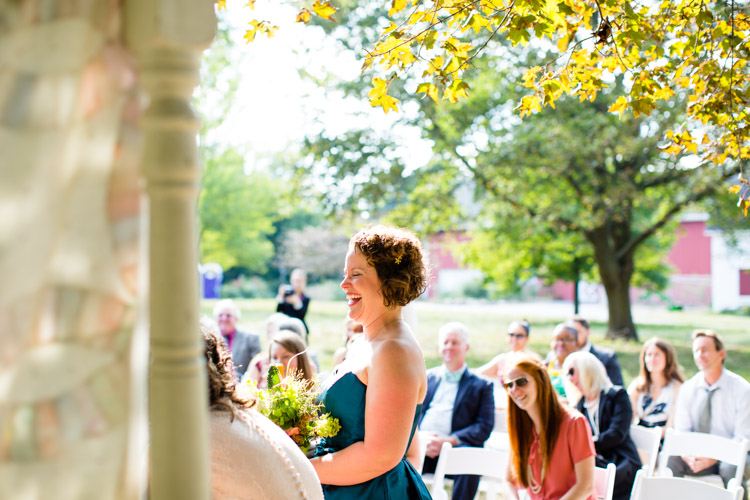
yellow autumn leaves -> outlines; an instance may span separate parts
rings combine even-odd
[[[307,8],[302,8],[296,16],[296,22],[301,22],[306,24],[310,21],[313,14],[323,19],[334,21],[333,15],[337,10],[327,1],[315,0],[312,6],[312,12]],[[244,36],[246,43],[254,42],[257,34],[261,34],[265,35],[269,38],[273,37],[279,26],[272,25],[269,21],[253,19],[249,22],[249,26]],[[217,10],[221,11],[226,9],[226,0],[217,0]],[[255,0],[248,0],[245,6],[252,10],[255,8]]]

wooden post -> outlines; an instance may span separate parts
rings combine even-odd
[[[144,151],[142,163],[147,183],[149,291],[150,345],[149,409],[150,453],[150,499],[206,500],[210,497],[210,479],[207,413],[207,385],[202,344],[198,326],[199,314],[196,201],[200,174],[199,158],[196,140],[199,124],[190,104],[193,90],[199,81],[200,52],[209,45],[215,33],[216,21],[212,2],[205,0],[130,0],[126,8],[126,27],[129,41],[137,56],[140,80],[149,100],[143,119]]]

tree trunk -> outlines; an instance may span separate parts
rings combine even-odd
[[[574,278],[573,288],[574,296],[573,294],[574,306],[574,315],[579,315],[580,299],[579,295],[580,273],[580,268],[578,259],[574,258],[573,264],[574,270],[573,268]]]
[[[608,321],[607,338],[613,339],[617,338],[638,341],[637,333],[632,319],[629,289],[632,276],[634,271],[633,250],[621,256],[617,256],[618,242],[629,235],[629,224],[624,223],[616,224],[611,223],[607,226],[590,232],[588,237],[594,248],[595,258],[601,279],[607,295],[608,309],[609,316]]]

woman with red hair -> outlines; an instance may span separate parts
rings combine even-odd
[[[508,430],[510,437],[511,450],[508,468],[508,482],[511,486],[511,498],[517,498],[518,489],[525,489],[532,500],[594,500],[594,483],[595,451],[590,428],[586,418],[576,411],[565,407],[560,403],[546,370],[538,361],[522,354],[509,361],[504,385],[508,395]]]

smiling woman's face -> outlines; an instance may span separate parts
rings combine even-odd
[[[508,394],[513,402],[521,409],[528,412],[528,410],[537,406],[537,388],[536,383],[532,376],[523,371],[518,367],[513,367],[508,372],[505,379],[506,384],[513,384],[511,388],[506,387]]]
[[[292,371],[296,371],[298,369],[297,364],[297,358],[291,359],[295,356],[293,353],[287,350],[280,344],[276,342],[273,342],[270,349],[270,354],[271,358],[270,360],[271,364],[281,364],[284,368],[283,374],[286,374]]]
[[[382,314],[385,307],[381,290],[382,285],[374,267],[370,266],[364,256],[354,248],[350,247],[345,260],[344,278],[339,286],[346,292],[348,308],[348,317],[356,322],[366,326],[373,320]]]

